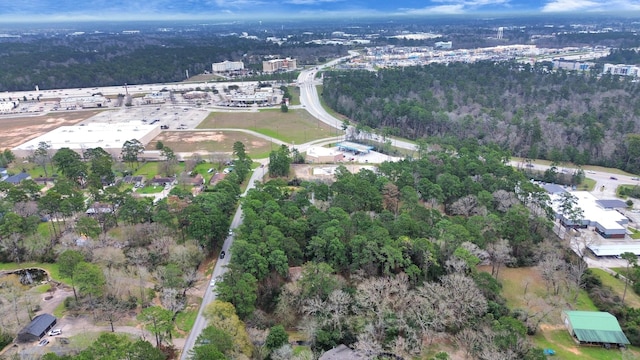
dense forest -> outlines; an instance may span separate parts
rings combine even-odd
[[[378,71],[330,72],[324,75],[323,97],[328,105],[356,122],[360,129],[369,129],[385,134],[393,134],[413,139],[428,137],[467,139],[474,138],[484,143],[495,143],[519,157],[549,159],[555,161],[571,161],[577,164],[597,164],[616,167],[635,173],[640,172],[640,140],[636,133],[640,132],[640,104],[636,101],[640,88],[632,79],[608,75],[583,74],[561,70],[552,71],[549,63],[539,63],[534,66],[512,62],[477,62],[440,64],[394,69],[382,69]]]
[[[42,89],[94,87],[113,85],[159,83],[185,80],[185,71],[192,75],[210,71],[212,63],[224,61],[244,61],[247,68],[262,71],[262,61],[269,55],[296,58],[299,65],[312,64],[346,54],[346,50],[339,46],[327,46],[311,44],[279,44],[235,36],[201,35],[191,37],[172,35],[126,35],[99,34],[95,35],[49,37],[25,40],[12,38],[0,40],[0,67],[4,70],[0,74],[0,91],[32,90],[37,85]]]

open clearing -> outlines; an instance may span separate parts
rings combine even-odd
[[[305,110],[295,109],[290,109],[286,114],[277,109],[272,109],[270,110],[262,110],[258,112],[213,112],[198,125],[197,129],[208,129],[231,128],[249,129],[265,135],[270,136],[288,143],[297,144],[305,143],[310,141],[334,136],[341,135],[343,131],[334,129],[313,117]]]
[[[562,322],[560,317],[561,311],[567,309],[591,311],[598,311],[595,307],[584,290],[581,290],[576,303],[557,304],[557,306],[540,325],[537,334],[531,338],[536,345],[541,348],[550,348],[556,351],[556,359],[583,359],[606,360],[623,358],[621,352],[616,349],[607,350],[599,347],[588,347],[580,346],[574,342]],[[501,294],[505,297],[510,308],[527,308],[527,298],[533,303],[530,296],[544,297],[547,292],[545,283],[536,267],[527,267],[523,268],[501,268],[499,272],[499,280],[503,287]],[[628,351],[633,352],[631,358],[636,359],[640,358],[640,350],[636,347],[629,347]],[[491,272],[491,266],[479,266],[479,271]],[[618,280],[607,274],[603,272],[603,274],[614,280]]]
[[[0,149],[12,148],[48,132],[61,126],[73,125],[93,116],[101,111],[92,110],[92,111],[61,112],[57,113],[50,113],[40,116],[0,117],[0,123]]]
[[[213,131],[198,131],[194,132],[184,131],[166,131],[162,133],[146,146],[147,149],[154,149],[158,141],[162,141],[164,145],[169,147],[175,152],[186,152],[211,153],[216,152],[233,153],[233,144],[238,141],[242,142],[245,146],[246,152],[253,158],[267,157],[270,151],[277,148],[278,144],[273,144],[269,141],[243,132],[227,131]]]

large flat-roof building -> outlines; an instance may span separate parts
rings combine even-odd
[[[618,64],[613,64],[605,63],[603,70],[603,74],[607,74],[624,76],[628,76],[637,77],[640,73],[640,67],[634,65]]]
[[[288,58],[283,59],[275,59],[263,61],[263,72],[270,73],[281,71],[292,71],[297,69],[297,63],[296,59]]]
[[[212,72],[216,73],[217,72],[223,72],[236,71],[243,70],[244,68],[244,63],[241,61],[222,61],[224,62],[214,63],[212,65]]]
[[[559,210],[561,203],[559,193],[550,195],[551,201],[551,205],[561,223],[566,226],[589,227],[593,227],[598,234],[605,238],[624,238],[627,231],[625,225],[629,222],[628,218],[619,212],[611,208],[610,203],[599,200],[589,192],[583,191],[571,191],[570,193],[577,198],[577,202],[576,206],[583,210],[583,218],[577,223],[573,223],[572,220],[561,214]]]
[[[85,125],[69,126],[62,126],[47,133],[24,143],[12,149],[12,150],[17,157],[25,157],[30,156],[37,147],[40,142],[47,142],[51,147],[52,151],[58,150],[62,148],[69,148],[81,154],[87,149],[100,147],[114,156],[119,157],[124,143],[128,140],[136,139],[145,145],[160,133],[160,127],[156,125],[152,125],[146,124],[140,121],[128,121],[130,122],[116,124],[106,123],[90,123]]]

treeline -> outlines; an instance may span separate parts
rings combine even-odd
[[[186,37],[178,35],[153,36],[149,35],[95,35],[47,37],[26,40],[4,39],[0,41],[0,65],[4,69],[0,75],[0,91],[32,90],[37,85],[42,89],[108,86],[112,85],[157,83],[181,81],[185,79],[185,71],[192,75],[210,71],[212,63],[227,60],[244,62],[247,68],[255,67],[261,71],[264,58],[268,55],[296,58],[299,65],[315,64],[321,59],[337,57],[346,54],[346,50],[339,46],[324,46],[312,44],[279,44],[230,36],[220,36],[204,33],[198,36]]]
[[[520,157],[549,159],[556,162],[569,161],[579,164],[595,164],[620,168],[633,172],[640,172],[639,142],[636,133],[640,132],[640,104],[635,100],[639,92],[638,84],[626,78],[607,75],[579,74],[562,70],[550,71],[551,63],[539,63],[534,66],[512,62],[477,62],[466,63],[434,64],[424,66],[395,69],[381,69],[376,72],[359,71],[326,73],[322,96],[329,106],[353,120],[363,129],[415,139],[424,137],[449,138],[459,141],[470,138],[477,139],[486,144],[494,143]]]
[[[249,192],[243,201],[244,221],[238,231],[231,251],[233,255],[229,269],[217,286],[219,299],[233,303],[239,316],[252,328],[267,329],[276,325],[303,328],[314,351],[321,352],[343,343],[371,356],[385,351],[402,356],[415,356],[425,350],[430,339],[448,337],[474,358],[494,359],[500,354],[512,359],[540,359],[543,353],[526,342],[525,334],[535,332],[540,318],[524,310],[516,314],[507,309],[496,278],[502,266],[532,265],[538,261],[542,241],[550,235],[551,221],[546,212],[545,193],[504,162],[508,154],[495,148],[480,147],[469,141],[453,157],[445,152],[425,153],[423,159],[382,164],[376,173],[365,169],[354,175],[342,167],[338,169],[335,183],[271,180]],[[494,265],[491,274],[477,271],[476,266],[482,260]]]
[[[637,50],[629,49],[613,49],[609,55],[599,60],[606,62],[617,64],[621,64],[634,65],[640,63],[640,54]]]

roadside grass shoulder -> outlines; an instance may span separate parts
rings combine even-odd
[[[176,316],[176,320],[175,321],[177,329],[186,333],[190,332],[194,325],[197,317],[198,311],[198,306],[194,309],[179,312]],[[201,301],[199,298],[198,305],[199,305]],[[192,301],[195,299],[191,299]]]

